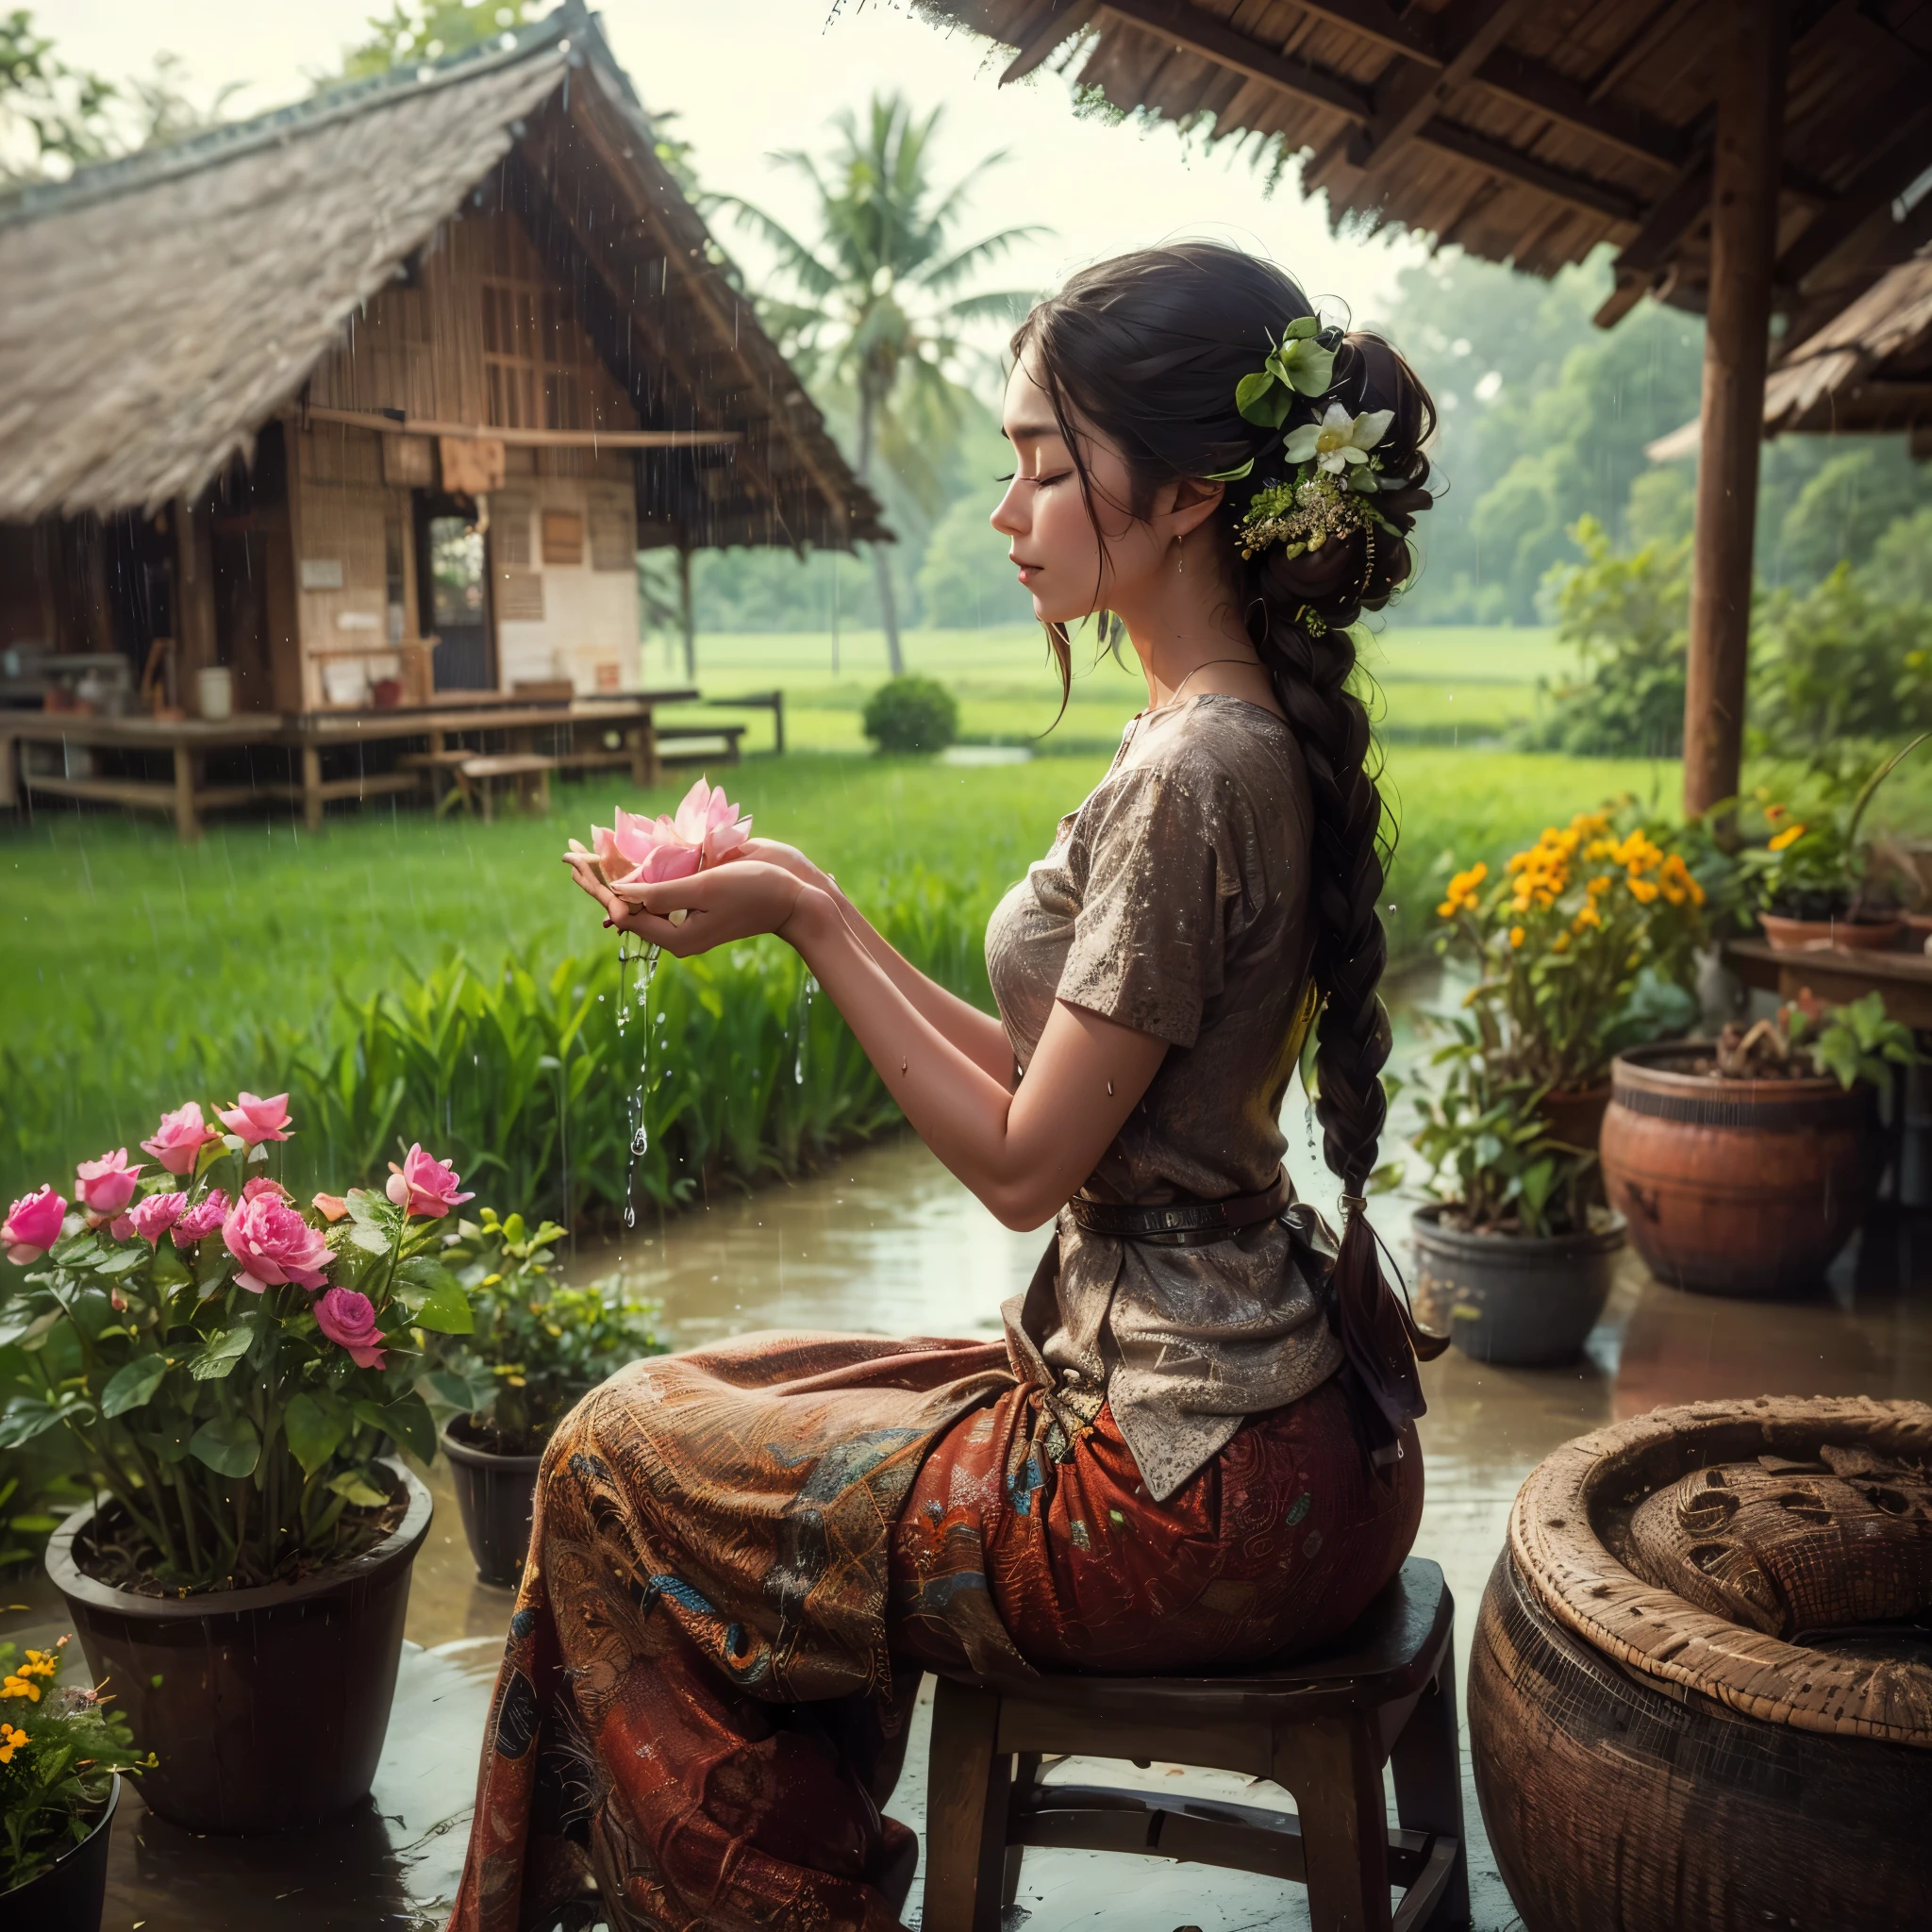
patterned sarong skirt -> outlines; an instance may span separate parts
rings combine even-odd
[[[588,1397],[558,1427],[542,1462],[530,1550],[483,1745],[474,1831],[450,1932],[531,1932],[607,1919],[615,1932],[894,1932],[917,1858],[912,1832],[882,1812],[898,1774],[921,1670],[1172,1672],[1255,1662],[1341,1631],[1393,1575],[1416,1533],[1423,1474],[1412,1434],[1391,1474],[1371,1470],[1346,1371],[1289,1407],[1248,1420],[1221,1453],[1164,1502],[1150,1499],[1108,1410],[1076,1416],[999,1343],[766,1335],[634,1364]]]

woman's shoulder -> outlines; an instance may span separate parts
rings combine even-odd
[[[1210,691],[1165,712],[1151,713],[1112,776],[1139,784],[1219,813],[1239,815],[1252,809],[1267,820],[1283,813],[1303,817],[1307,786],[1304,758],[1292,728],[1276,711],[1228,694]]]

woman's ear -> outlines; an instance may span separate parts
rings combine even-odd
[[[1162,487],[1157,491],[1149,522],[1163,543],[1188,537],[1214,513],[1225,497],[1224,484],[1193,478],[1182,478]]]

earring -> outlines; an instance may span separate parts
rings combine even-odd
[[[1176,570],[1178,575],[1184,574],[1184,551],[1182,538],[1177,534],[1174,541],[1176,553]]]

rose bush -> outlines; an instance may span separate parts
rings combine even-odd
[[[79,1446],[90,1487],[108,1497],[92,1538],[94,1573],[119,1585],[192,1591],[268,1582],[354,1555],[385,1534],[389,1486],[374,1460],[394,1441],[429,1460],[437,1447],[432,1415],[419,1388],[428,1333],[469,1334],[470,1297],[442,1260],[451,1208],[470,1197],[450,1169],[415,1145],[392,1177],[397,1198],[358,1189],[304,1211],[268,1167],[292,1130],[286,1100],[246,1094],[215,1115],[229,1131],[209,1137],[194,1102],[166,1115],[149,1144],[159,1170],[148,1174],[120,1148],[77,1168],[72,1206],[50,1184],[13,1203],[3,1230],[8,1257],[22,1273],[0,1286],[0,1345],[14,1344],[31,1366],[31,1381],[0,1410],[0,1449],[64,1427]]]

